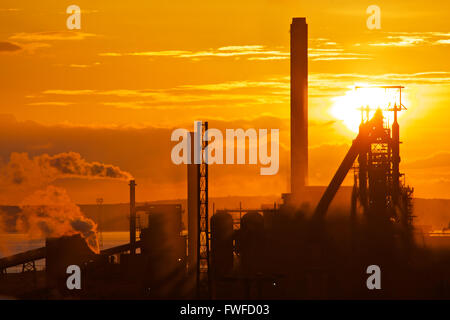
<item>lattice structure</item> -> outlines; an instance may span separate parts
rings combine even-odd
[[[205,134],[208,129],[208,122],[202,122],[200,135],[204,139],[201,139],[201,162],[199,166],[199,188],[198,211],[198,233],[197,278],[197,296],[200,298],[209,298],[211,290],[209,272],[210,274],[209,245],[209,227],[208,204],[208,169],[206,148],[208,143]]]
[[[397,120],[397,112],[406,109],[402,104],[401,99],[401,87],[390,86],[383,88],[399,90],[399,102],[395,103],[393,107],[388,107],[385,111],[393,111],[394,115],[394,121],[391,128],[388,123],[384,121],[381,109],[377,110],[373,119],[369,121],[368,114],[365,122],[363,118],[360,128],[360,131],[374,130],[369,136],[376,138],[368,143],[368,148],[363,148],[359,153],[357,171],[358,178],[355,182],[355,192],[357,184],[358,186],[356,194],[359,201],[368,217],[394,221],[401,223],[404,227],[411,228],[412,224],[412,197],[413,189],[407,186],[399,180],[401,175],[399,168],[400,159],[399,148],[400,143],[399,136],[399,126]],[[360,110],[368,112],[368,108]]]
[[[22,268],[22,272],[32,272],[36,271],[35,261],[33,260],[31,261],[30,261],[23,263]]]
[[[386,226],[394,222],[401,223],[407,235],[411,235],[412,225],[412,196],[413,190],[400,181],[401,174],[399,169],[400,159],[399,147],[400,143],[399,126],[397,119],[397,113],[402,110],[406,110],[401,101],[401,92],[402,86],[369,87],[398,90],[400,100],[392,105],[389,102],[385,111],[394,111],[394,121],[391,126],[386,122],[380,105],[376,108],[373,117],[369,117],[370,113],[369,107],[361,108],[362,114],[358,136],[354,139],[350,148],[345,157],[322,196],[315,210],[314,216],[318,219],[324,218],[330,204],[349,171],[354,165],[357,159],[354,180],[354,187],[352,191],[351,216],[356,217],[358,202],[362,208],[364,213],[369,220],[380,222]],[[364,120],[364,113],[367,114]]]

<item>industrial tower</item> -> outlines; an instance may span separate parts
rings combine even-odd
[[[209,228],[208,197],[208,176],[207,153],[206,149],[208,144],[206,135],[208,128],[208,122],[196,122],[196,131],[190,134],[190,164],[188,164],[188,263],[190,272],[195,272],[196,295],[200,298],[209,298],[211,293],[210,271]]]
[[[405,185],[400,179],[402,175],[399,170],[400,158],[399,148],[400,140],[398,119],[398,112],[406,109],[403,105],[401,100],[402,86],[382,86],[380,87],[368,87],[389,90],[397,90],[399,95],[399,101],[394,103],[394,105],[382,106],[376,110],[372,118],[369,118],[370,108],[366,107],[361,109],[362,119],[359,129],[359,133],[316,207],[315,216],[319,218],[324,217],[328,208],[338,189],[349,171],[354,165],[356,159],[354,184],[352,198],[352,217],[356,216],[358,205],[362,208],[362,212],[369,222],[380,224],[398,223],[406,230],[411,230],[412,224],[412,197],[413,189]],[[385,112],[393,112],[393,122],[391,127],[383,114],[381,107],[383,107]],[[355,87],[356,91],[363,87]]]

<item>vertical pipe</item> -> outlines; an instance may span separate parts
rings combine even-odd
[[[135,187],[136,185],[135,180],[130,180],[129,187],[130,185],[130,253],[131,255],[135,255],[136,251],[136,216],[135,195]]]
[[[242,217],[242,202],[240,202],[239,207],[239,216],[240,220],[238,221],[241,221]]]
[[[393,141],[392,150],[392,165],[393,163],[392,170],[393,170],[392,174],[393,182],[393,200],[394,204],[399,204],[400,184],[400,178],[399,165],[400,161],[399,146],[400,142],[399,135],[399,125],[397,121],[397,108],[398,107],[394,106],[394,122],[392,126],[392,143]]]

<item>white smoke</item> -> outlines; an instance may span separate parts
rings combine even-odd
[[[110,164],[105,164],[98,162],[87,162],[79,153],[73,152],[61,153],[53,155],[44,154],[30,158],[28,153],[19,153],[13,152],[10,156],[10,161],[0,169],[0,174],[4,183],[15,186],[44,186],[57,179],[74,177],[79,178],[113,179],[126,180],[133,179],[130,173],[123,171],[118,167]]]
[[[0,185],[1,195],[6,201],[13,199],[22,200],[20,206],[22,211],[17,215],[16,224],[16,230],[27,234],[32,238],[58,237],[76,234],[82,235],[91,249],[98,253],[97,227],[94,221],[85,217],[78,206],[72,202],[65,189],[49,185],[55,180],[65,178],[132,180],[132,175],[116,166],[97,162],[87,162],[79,153],[73,152],[61,153],[53,155],[43,154],[30,158],[28,153],[15,153],[10,154],[10,159],[8,163],[0,167]],[[0,233],[3,224],[0,219]]]
[[[97,236],[97,225],[90,219],[85,217],[78,206],[72,202],[66,191],[64,189],[49,185],[46,189],[37,191],[23,200],[20,206],[21,208],[16,224],[16,229],[20,232],[26,233],[32,238],[58,237],[79,234],[85,239],[89,247],[95,252],[99,252]]]

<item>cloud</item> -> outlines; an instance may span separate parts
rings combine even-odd
[[[88,96],[103,97],[102,104],[118,108],[141,109],[176,108],[181,106],[193,108],[198,108],[207,106],[212,107],[221,107],[225,105],[241,106],[242,105],[258,105],[287,103],[289,96],[289,82],[284,78],[279,79],[268,79],[264,81],[232,81],[220,83],[184,85],[166,89],[125,89],[103,90],[80,89],[76,90],[58,89],[43,90],[42,94],[51,97],[55,96],[55,101],[59,102],[61,97],[57,96],[72,96],[71,100],[78,96]],[[37,102],[44,105],[48,98],[43,102]]]
[[[70,64],[69,67],[74,68],[88,68],[89,66],[90,65],[78,64]]]
[[[310,38],[309,41],[308,56],[311,61],[329,61],[352,60],[372,60],[372,55],[365,53],[351,52],[346,49],[340,44],[336,42],[326,38]]]
[[[97,35],[90,33],[86,33],[74,31],[57,31],[53,32],[43,32],[21,33],[16,33],[8,38],[13,40],[30,41],[54,41],[75,40],[83,40],[89,38],[96,37]]]
[[[260,61],[269,60],[286,60],[290,58],[286,56],[272,56],[270,57],[252,57],[247,59],[251,61],[258,60],[262,60]]]
[[[389,46],[404,47],[408,47],[426,43],[425,42],[425,40],[426,39],[413,36],[388,36],[387,38],[394,41],[387,42],[375,43],[371,43],[368,45],[373,46]]]
[[[21,210],[17,215],[16,226],[17,232],[26,233],[31,239],[42,238],[68,236],[76,234],[80,234],[85,239],[87,244],[93,251],[98,253],[97,226],[94,221],[85,217],[78,206],[72,202],[65,189],[53,186],[47,186],[45,189],[39,190],[30,195],[23,200],[20,206]]]
[[[390,47],[409,47],[423,45],[444,45],[450,43],[450,33],[444,32],[388,32],[389,35],[385,37],[385,41],[379,42],[369,43],[369,46]]]
[[[162,199],[172,199],[185,197],[186,167],[174,165],[171,160],[171,149],[175,144],[170,139],[172,131],[178,126],[193,130],[193,123],[189,121],[183,124],[172,122],[171,127],[150,127],[134,128],[124,127],[108,128],[79,126],[41,125],[31,121],[19,122],[9,117],[0,117],[0,137],[8,133],[8,138],[0,141],[0,159],[8,164],[11,153],[24,154],[14,164],[43,162],[32,159],[41,159],[42,153],[36,146],[47,145],[45,151],[49,156],[69,153],[69,150],[83,156],[87,163],[92,164],[92,159],[105,164],[113,164],[123,171],[131,171],[138,182],[138,191],[141,200]],[[77,203],[92,203],[98,195],[105,197],[105,201],[113,202],[128,201],[129,194],[126,181],[115,179],[90,179],[86,177],[69,178],[77,166],[62,166],[70,169],[57,169],[65,174],[50,184],[63,187]],[[265,194],[281,192],[280,185],[284,188],[287,165],[280,166],[280,175],[269,177],[260,177],[258,165],[250,166],[234,165],[236,166],[213,166],[211,173],[215,180],[210,182],[213,192],[232,195],[236,185],[227,179],[231,176],[239,175],[246,183],[248,189],[242,191],[248,194],[256,194],[260,191]],[[226,128],[278,128],[287,134],[289,127],[289,119],[257,114],[252,118],[236,120],[232,119],[209,119],[210,128],[217,128],[224,132]],[[17,192],[11,192],[12,186],[18,186],[3,175],[0,185],[0,201],[4,203],[13,203],[23,199],[24,195],[21,189]],[[18,182],[26,183],[22,180],[23,174],[15,174],[8,177],[15,177]],[[287,153],[284,149],[280,151],[285,162]],[[41,170],[30,170],[39,177]],[[58,155],[58,159],[66,158]],[[17,165],[18,169],[25,166]],[[49,163],[46,159],[43,163]]]
[[[41,105],[48,106],[65,106],[73,104],[72,102],[68,102],[54,101],[45,101],[43,102],[36,102],[28,103],[28,105],[37,106],[43,106]]]
[[[0,169],[0,173],[2,177],[2,182],[14,185],[27,187],[46,185],[58,179],[69,178],[104,179],[111,179],[128,180],[132,178],[130,174],[113,165],[96,162],[87,162],[79,153],[73,152],[60,153],[53,155],[45,154],[37,155],[31,159],[27,153],[21,153],[13,152],[10,156],[9,162]]]
[[[0,42],[0,52],[13,52],[18,51],[22,49],[19,45],[14,44],[10,42]]]
[[[357,73],[311,73],[309,76],[309,91],[310,97],[314,97],[335,96],[341,94],[343,90],[348,90],[348,88],[354,86],[356,83],[367,82],[373,85],[385,85],[386,79],[389,79],[389,85],[417,85],[421,84],[434,85],[446,85],[450,84],[450,72],[442,71],[428,71],[430,72],[408,73],[361,74]]]
[[[227,46],[218,48],[219,51],[241,51],[243,52],[248,51],[261,50],[265,47],[261,45],[244,45],[242,46]]]
[[[442,151],[437,153],[436,153],[428,157],[409,162],[406,162],[405,165],[408,169],[424,169],[433,168],[446,167],[450,168],[450,152],[446,151]]]
[[[0,53],[20,53],[24,52],[30,54],[34,54],[37,49],[43,48],[50,47],[50,45],[45,43],[34,42],[28,43],[24,43],[18,44],[10,42],[0,42]]]
[[[125,56],[136,56],[159,57],[185,58],[197,60],[200,59],[216,57],[242,57],[244,56],[250,58],[260,57],[267,58],[271,57],[273,61],[276,58],[282,59],[289,56],[289,52],[285,52],[277,50],[273,50],[269,49],[265,46],[259,45],[235,45],[233,46],[225,46],[215,49],[211,49],[203,51],[172,50],[160,51],[147,51],[139,52],[119,53],[115,52],[105,53],[100,53],[100,56],[118,57]]]
[[[81,63],[63,64],[54,64],[54,66],[61,67],[67,67],[77,69],[85,69],[100,65],[102,63],[98,62],[93,62],[95,63]]]
[[[20,11],[23,9],[15,8],[0,8],[0,12],[15,12]]]
[[[44,94],[63,95],[81,95],[94,93],[97,91],[95,90],[86,89],[84,90],[62,90],[56,89],[58,90],[46,90],[42,93]]]
[[[221,83],[212,84],[186,85],[179,86],[178,88],[183,89],[194,89],[210,91],[215,91],[230,90],[240,88],[247,88],[251,87],[253,88],[257,87],[261,88],[262,87],[266,88],[289,89],[289,85],[287,82],[278,80],[279,81],[271,80],[273,81],[267,80],[269,81],[232,81]]]
[[[230,106],[238,108],[256,106],[287,106],[289,102],[290,86],[289,77],[280,76],[278,77],[269,77],[261,80],[233,81],[199,84],[187,84],[165,89],[113,89],[109,90],[79,89],[50,89],[42,92],[45,100],[30,102],[36,105],[43,105],[54,99],[55,105],[64,103],[79,103],[79,96],[91,97],[98,103],[116,108],[143,109],[175,109],[181,107],[188,107],[192,109],[205,108],[218,108],[226,106]],[[445,85],[450,84],[450,72],[440,71],[427,71],[429,72],[409,73],[368,74],[358,73],[309,73],[309,98],[320,98],[338,96],[342,94],[357,83],[367,82],[373,85],[384,85],[387,78],[391,85],[417,85],[421,84],[434,85]]]
[[[149,51],[124,53],[112,52],[98,54],[101,56],[112,57],[135,56],[158,57],[165,57],[190,59],[195,61],[208,58],[244,58],[250,61],[266,61],[287,60],[291,57],[288,49],[283,47],[271,48],[261,45],[242,45],[240,46],[224,46],[216,49],[212,49],[201,51],[172,50],[162,51]],[[341,48],[329,48],[336,46],[338,43],[319,38],[311,41],[313,47],[308,49],[309,58],[313,61],[340,60],[367,60],[371,59],[370,54],[346,52]]]

